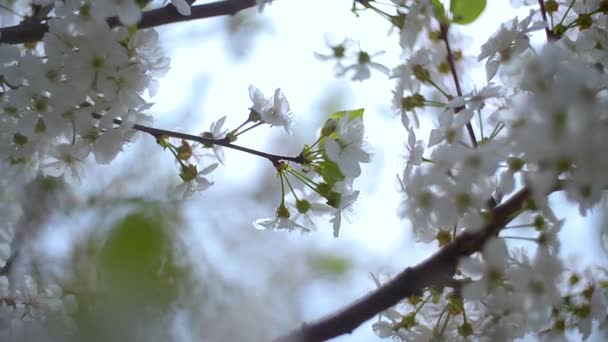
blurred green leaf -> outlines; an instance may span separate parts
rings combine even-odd
[[[174,258],[172,237],[168,234],[170,225],[168,221],[159,210],[149,210],[144,209],[129,215],[114,226],[100,253],[99,260],[100,281],[103,288],[120,297],[126,296],[129,301],[144,300],[147,304],[168,305],[177,295],[176,278],[180,277],[181,271],[175,262]]]
[[[75,296],[78,308],[73,317],[78,327],[78,340],[89,341],[144,341],[137,335],[140,323],[161,320],[171,310],[171,306],[189,286],[189,271],[176,257],[176,242],[174,238],[175,224],[174,215],[169,210],[160,208],[155,205],[141,204],[136,210],[115,223],[104,241],[95,240],[90,243],[91,247],[78,254],[86,260],[78,260],[78,264],[89,265],[74,277],[70,285],[70,293]],[[160,326],[150,327],[150,331],[164,329]]]
[[[477,19],[482,13],[486,6],[486,0],[451,0],[450,9],[453,15],[453,22],[459,24],[463,25],[471,23]]]
[[[327,254],[314,257],[312,264],[315,269],[319,271],[333,275],[339,276],[344,275],[348,271],[349,271],[352,265],[350,261],[346,258],[338,255]]]

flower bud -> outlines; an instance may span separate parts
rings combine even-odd
[[[234,131],[232,132],[228,132],[230,133],[226,134],[226,137],[231,143],[237,140],[237,136]]]
[[[340,209],[340,207],[342,196],[340,193],[333,191],[328,194],[324,197],[327,199],[327,204],[332,207],[338,209]]]
[[[250,111],[248,119],[248,121],[255,122],[257,122],[261,120],[261,116],[258,111],[251,108]]]
[[[305,214],[306,213],[310,210],[311,206],[310,202],[306,200],[304,200],[298,199],[296,202],[296,209],[297,209],[299,213]]]
[[[289,218],[290,216],[289,210],[283,205],[281,205],[281,206],[277,208],[276,215],[279,218]]]
[[[325,123],[321,131],[321,135],[325,137],[326,137],[332,134],[336,130],[337,126],[337,121],[334,119],[328,119]]]
[[[204,132],[200,135],[204,138],[209,139],[214,139],[213,134],[210,132]],[[207,143],[202,143],[202,147],[207,148],[212,148],[213,146],[213,144]]]

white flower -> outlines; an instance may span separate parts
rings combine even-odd
[[[109,28],[106,23],[96,25],[94,30],[87,33],[87,39],[83,38],[79,40],[74,44],[78,51],[71,51],[66,57],[64,64],[64,71],[68,79],[77,87],[87,89],[90,87],[94,88],[100,83],[107,82],[109,77],[115,76],[117,67],[126,66],[129,62],[125,49],[118,42],[113,32]]]
[[[453,98],[454,99],[450,100],[447,106],[453,108],[457,108],[466,105],[468,109],[475,111],[482,109],[485,105],[486,100],[493,98],[498,98],[503,96],[504,90],[501,86],[498,86],[490,83],[479,90],[474,90],[462,96]]]
[[[386,321],[379,321],[372,324],[372,328],[374,332],[378,337],[383,338],[389,338],[394,336],[395,335],[394,324]]]
[[[482,271],[483,276],[479,280],[471,282],[464,286],[463,291],[463,297],[471,299],[482,299],[489,293],[493,292],[495,288],[499,288],[503,285],[506,273],[507,265],[508,249],[503,239],[492,239],[486,243],[483,249],[483,263],[478,259],[471,257],[461,259],[460,266],[468,273],[473,275]]]
[[[106,82],[98,82],[97,90],[104,95],[104,100],[112,103],[112,109],[119,113],[125,112],[132,108],[140,107],[146,103],[140,94],[146,89],[150,83],[150,79],[146,73],[144,66],[140,64],[132,64],[124,67],[117,68],[115,75],[108,78]]]
[[[82,168],[84,159],[90,154],[90,145],[80,143],[76,144],[69,144],[63,143],[54,147],[54,149],[50,152],[50,156],[56,160],[43,165],[44,167],[55,168],[61,173],[70,172],[75,178],[79,179],[79,174]]]
[[[399,12],[406,12],[406,19],[400,34],[400,45],[402,49],[407,50],[413,48],[420,33],[426,28],[430,31],[432,18],[435,18],[434,8],[430,1],[426,0],[416,1],[408,5],[407,11],[402,11],[402,8],[398,9]]]
[[[217,121],[212,123],[210,127],[210,131],[213,139],[220,139],[224,138],[228,130],[226,129],[222,130],[222,127],[226,119],[226,115]],[[223,147],[214,143],[213,147],[213,151],[216,157],[221,164],[224,164],[225,159]]]
[[[404,178],[408,176],[411,172],[414,166],[420,166],[423,160],[424,145],[424,141],[420,140],[416,140],[415,130],[411,129],[408,132],[408,142],[406,146],[406,166],[404,172]]]
[[[185,180],[179,185],[174,190],[176,194],[180,195],[184,198],[190,197],[197,192],[203,191],[207,189],[215,183],[211,181],[204,177],[204,176],[210,173],[217,168],[218,164],[214,163],[206,167],[197,173],[196,176],[189,180]]]
[[[273,97],[269,99],[266,98],[261,91],[250,84],[249,89],[249,95],[254,105],[249,109],[259,114],[259,115],[262,122],[267,123],[272,126],[282,126],[289,134],[293,134],[291,128],[293,124],[293,116],[288,102],[280,88],[276,89]]]
[[[432,72],[434,64],[437,64],[438,60],[437,56],[427,49],[421,49],[411,54],[411,55],[406,62],[399,65],[391,71],[391,78],[398,78],[398,86],[397,93],[400,92],[409,91],[417,94],[420,89],[420,84],[435,79],[440,79]]]
[[[261,117],[263,122],[270,124],[272,126],[283,126],[287,133],[293,134],[291,127],[293,124],[293,116],[288,102],[281,90],[278,87],[275,91],[274,97],[272,98],[273,106],[271,109],[261,112]]]
[[[439,127],[431,131],[428,142],[428,146],[429,148],[445,140],[449,143],[453,144],[458,142],[464,126],[472,119],[474,112],[468,109],[464,109],[457,113],[452,109],[448,109],[439,114]]]
[[[152,29],[148,29],[146,30],[139,30],[129,39],[127,47],[130,55],[137,59],[154,77],[163,77],[169,70],[170,59],[164,56],[163,51],[159,44],[159,36],[157,31]]]
[[[269,105],[270,105],[268,100],[259,89],[252,85],[249,85],[248,89],[250,98],[254,104],[249,108],[262,116],[262,111],[268,110]]]
[[[531,9],[529,16],[520,22],[517,17],[509,22],[502,25],[498,32],[493,35],[481,48],[481,52],[478,57],[478,61],[488,58],[486,65],[486,73],[488,82],[494,77],[500,64],[509,61],[523,53],[530,46],[528,33],[545,28],[545,22],[541,21],[532,22],[533,16],[537,13]]]
[[[174,6],[181,15],[187,16],[191,15],[191,9],[189,4],[184,0],[171,0],[172,5]]]
[[[140,8],[137,3],[133,0],[99,0],[95,2],[95,6],[94,11],[100,12],[104,14],[104,16],[110,16],[117,15],[121,23],[127,26],[133,25],[137,23],[141,18],[141,12]]]
[[[334,217],[330,221],[333,225],[333,233],[334,237],[339,237],[339,231],[341,224],[342,216],[349,213],[352,209],[354,203],[358,197],[360,191],[356,190],[346,194],[344,192],[341,196],[339,207],[334,213]],[[346,188],[350,188],[348,185]]]
[[[338,76],[342,76],[353,69],[355,72],[351,80],[357,81],[361,81],[366,79],[370,77],[371,72],[371,68],[375,69],[387,75],[389,74],[390,70],[389,68],[379,63],[371,61],[371,59],[376,56],[380,55],[384,53],[384,50],[371,55],[361,50],[358,54],[358,59],[357,63],[343,68],[338,74]]]
[[[254,228],[261,230],[269,230],[282,231],[280,230],[292,231],[298,229],[304,232],[308,232],[311,230],[299,224],[288,218],[276,217],[272,219],[271,218],[259,219],[253,222]]]
[[[96,162],[102,164],[109,164],[122,150],[124,145],[131,140],[137,131],[132,128],[134,124],[147,122],[149,117],[134,110],[131,110],[123,116],[121,125],[114,128],[113,117],[110,115],[105,116],[100,123],[100,127],[95,129],[93,135],[98,135],[92,142],[92,151],[95,157]]]
[[[329,159],[337,164],[341,172],[347,177],[356,178],[361,174],[361,170],[360,163],[368,163],[370,160],[370,154],[363,149],[363,140],[364,128],[362,118],[356,118],[351,120],[347,112],[338,123],[336,130],[337,138],[333,139],[327,139],[325,142],[325,151]]]

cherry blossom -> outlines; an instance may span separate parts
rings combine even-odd
[[[361,118],[356,118],[351,120],[349,115],[344,115],[338,123],[336,128],[337,138],[333,139],[327,139],[325,143],[325,151],[329,159],[337,163],[339,168],[346,177],[358,177],[361,173],[360,163],[368,163],[370,160],[370,154],[363,149],[363,138],[364,130],[363,123]]]

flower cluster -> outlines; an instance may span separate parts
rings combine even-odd
[[[3,127],[0,137],[3,146],[0,150],[1,159],[15,165],[34,169],[38,167],[36,161],[41,160],[44,168],[55,167],[77,174],[79,164],[91,153],[99,163],[110,163],[135,133],[129,125],[150,120],[143,112],[150,107],[142,97],[146,91],[153,95],[157,88],[156,78],[164,75],[168,71],[169,61],[158,47],[158,34],[153,30],[131,31],[121,26],[112,29],[105,20],[109,16],[118,15],[125,24],[133,24],[138,18],[139,9],[134,1],[113,2],[109,1],[72,1],[58,2],[53,12],[55,16],[48,20],[49,29],[39,46],[24,50],[14,46],[4,45],[0,47],[0,63],[3,76],[0,120]]]
[[[254,116],[253,121],[258,121],[258,120],[271,126],[282,126],[289,134],[293,134],[292,130],[293,122],[293,115],[291,112],[289,104],[281,90],[282,89],[277,88],[273,96],[267,99],[260,90],[255,87],[250,85],[249,90],[250,97],[253,103],[252,107],[250,108]]]
[[[368,79],[371,75],[371,68],[389,75],[389,68],[382,64],[374,61],[372,59],[385,53],[381,51],[371,54],[361,49],[355,52],[351,52],[354,42],[348,38],[339,43],[332,43],[326,38],[326,43],[331,52],[329,53],[321,53],[315,52],[315,56],[322,61],[334,60],[336,64],[334,69],[337,76],[343,76],[348,73],[353,72],[352,81],[362,81]],[[344,65],[344,63],[352,63],[348,65]]]
[[[310,214],[322,215],[326,213],[330,213],[334,236],[338,236],[343,216],[350,211],[360,192],[353,189],[353,181],[362,174],[360,163],[370,163],[371,154],[364,149],[364,130],[362,118],[363,110],[345,111],[336,113],[327,120],[322,128],[320,137],[311,145],[306,145],[300,154],[302,161],[300,170],[284,162],[278,162],[276,166],[281,184],[281,202],[276,211],[275,218],[261,219],[255,221],[254,226],[260,229],[312,231],[316,226]],[[295,207],[298,213],[295,220],[290,219],[291,215],[285,200],[286,195],[285,184],[295,198]],[[297,189],[292,184],[291,178],[304,186],[304,190]]]
[[[407,58],[391,72],[396,84],[392,102],[407,132],[406,164],[399,178],[403,195],[399,214],[409,221],[417,240],[445,246],[465,233],[475,234],[495,224],[494,208],[515,192],[524,188],[531,193],[530,203],[507,220],[519,223],[498,230],[479,252],[461,260],[453,282],[439,289],[428,288],[421,296],[413,297],[382,313],[374,328],[377,336],[407,341],[436,339],[467,340],[475,336],[485,340],[506,340],[534,333],[547,340],[563,340],[565,332],[574,328],[587,337],[595,319],[604,331],[607,323],[605,275],[589,278],[585,284],[576,272],[569,278],[559,254],[559,235],[563,221],[558,220],[547,203],[547,195],[561,189],[571,201],[577,204],[582,215],[598,204],[607,185],[608,164],[601,151],[606,150],[606,109],[607,26],[608,2],[599,1],[546,1],[543,11],[549,22],[542,21],[541,11],[533,8],[523,20],[515,18],[504,24],[482,47],[477,61],[485,61],[486,84],[467,92],[461,89],[458,63],[463,58],[450,47],[450,13],[439,4],[430,2],[393,1],[397,15],[388,15],[372,3],[366,8],[388,18],[400,31],[400,43]],[[426,140],[419,140],[420,114],[436,116],[435,125]],[[533,50],[530,37],[544,29],[549,43]],[[518,221],[518,214],[531,211],[536,215],[531,223]],[[425,32],[430,39],[422,38]]]

